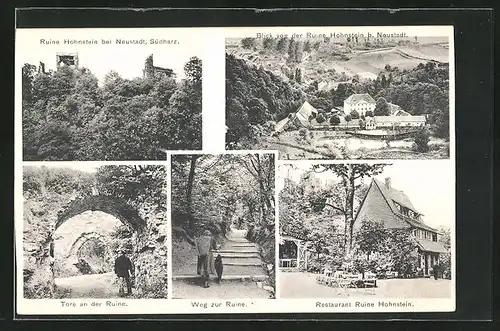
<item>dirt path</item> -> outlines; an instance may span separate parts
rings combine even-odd
[[[112,273],[105,273],[103,274],[99,274],[83,275],[64,278],[56,278],[55,281],[58,297],[63,298],[118,298],[118,291],[119,287],[116,276]]]
[[[202,288],[201,279],[196,273],[196,265],[197,257],[193,256],[189,258],[181,269],[174,272],[173,277],[173,298],[269,298],[270,293],[257,285],[268,276],[263,268],[258,245],[249,241],[245,238],[246,234],[246,230],[239,230],[233,229],[228,235],[227,240],[222,248],[218,251],[214,252],[214,257],[220,254],[222,258],[224,268],[221,285],[215,282],[216,275],[211,275],[210,288]]]

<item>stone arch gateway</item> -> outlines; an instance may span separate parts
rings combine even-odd
[[[146,225],[145,221],[139,214],[138,210],[130,206],[125,200],[109,196],[92,195],[74,199],[64,207],[62,209],[58,214],[54,230],[56,229],[69,219],[86,211],[102,211],[115,217],[123,223],[129,226],[137,232],[142,232]]]
[[[82,234],[75,240],[70,249],[66,254],[66,258],[69,258],[77,255],[80,248],[90,240],[97,240],[103,243],[106,247],[106,251],[107,255],[111,255],[111,252],[108,246],[104,244],[106,240],[104,236],[98,233],[94,232],[87,232]]]

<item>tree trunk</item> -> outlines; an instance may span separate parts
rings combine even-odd
[[[260,221],[261,225],[265,224],[264,220],[266,219],[267,213],[267,208],[268,204],[266,201],[266,196],[264,184],[264,180],[262,172],[262,166],[260,160],[260,158],[258,154],[256,154],[256,164],[257,178],[259,185],[260,206],[261,210],[261,217]]]
[[[186,195],[186,201],[187,213],[189,214],[188,225],[190,228],[192,225],[192,192],[194,181],[195,172],[196,166],[196,160],[198,157],[198,155],[193,155],[191,156],[190,165],[190,169],[188,179]]]
[[[345,231],[346,255],[348,255],[351,253],[352,245],[353,230],[354,220],[354,203],[355,187],[354,183],[355,179],[355,174],[353,165],[349,165],[348,174],[346,179],[346,198],[345,219],[346,223],[345,227],[346,233]]]

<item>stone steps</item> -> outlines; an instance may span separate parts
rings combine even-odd
[[[252,258],[259,258],[260,260],[260,254],[258,253],[237,252],[230,252],[228,253],[224,252],[219,254],[224,258],[222,259],[233,258],[241,259]],[[216,254],[213,256],[215,257],[218,255]]]
[[[266,280],[269,276],[262,274],[258,275],[224,275],[222,276],[222,280],[231,281],[262,281]],[[191,280],[195,280],[199,279],[199,275],[175,275],[171,277],[173,281]],[[212,275],[210,275],[210,280],[216,280],[218,276]]]
[[[229,246],[234,247],[243,247],[252,248],[256,248],[258,247],[257,244],[253,243],[228,243]]]
[[[244,263],[244,260],[243,263],[238,263],[228,264],[224,264],[223,275],[266,275],[262,267],[262,264],[248,263]],[[196,275],[197,265],[193,264],[189,266],[187,270],[192,270],[193,275]]]
[[[249,249],[247,248],[243,249],[226,248],[216,251],[213,252],[214,256],[215,256],[220,253],[220,254],[229,253],[244,253],[242,254],[248,253],[252,254],[253,253],[258,254],[261,252],[257,249],[255,248]]]

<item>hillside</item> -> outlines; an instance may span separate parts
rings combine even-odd
[[[286,81],[290,79],[297,67],[302,70],[301,77],[302,83],[307,85],[315,81],[320,82],[326,80],[345,81],[357,76],[362,79],[376,79],[386,66],[397,67],[402,70],[414,68],[421,62],[427,62],[448,63],[448,44],[441,39],[431,38],[424,38],[417,43],[402,40],[395,42],[375,43],[369,42],[353,44],[343,41],[306,40],[289,40],[287,45],[280,46],[281,40],[266,38],[261,42],[250,38],[232,39],[227,41],[227,53],[242,59],[258,67],[263,67]]]
[[[449,139],[449,63],[423,60],[424,55],[428,58],[442,58],[447,49],[437,44],[431,45],[414,47],[410,45],[405,48],[390,48],[383,50],[359,51],[355,54],[344,55],[343,65],[354,67],[357,72],[363,72],[363,77],[354,76],[350,78],[345,72],[340,73],[331,66],[339,61],[330,62],[330,68],[326,69],[323,60],[312,61],[308,60],[303,65],[287,59],[291,57],[300,58],[295,54],[285,57],[287,64],[280,65],[281,74],[276,74],[270,66],[258,65],[258,60],[250,61],[231,54],[226,54],[226,143],[228,149],[250,149],[261,144],[274,130],[277,123],[296,110],[306,101],[318,110],[324,120],[330,120],[332,108],[341,106],[350,95],[357,93],[368,93],[376,100],[383,98],[388,102],[396,105],[411,115],[427,115],[427,121],[433,134],[440,138]],[[249,55],[252,59],[270,57],[277,50],[270,50],[266,55],[260,56],[254,52]],[[313,74],[318,78],[313,81],[306,79]],[[335,84],[330,84],[329,79],[335,80]],[[276,61],[274,70],[279,67]],[[407,55],[413,51],[413,56]],[[401,69],[401,65],[408,66]]]

